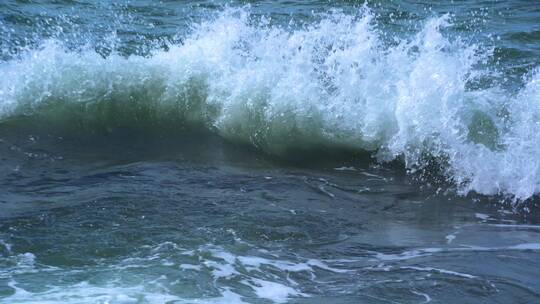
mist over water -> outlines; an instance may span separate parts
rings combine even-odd
[[[530,1],[445,3],[384,1],[365,3],[310,1],[245,2],[120,2],[8,1],[0,5],[0,153],[3,170],[0,203],[0,303],[319,303],[445,303],[462,297],[464,303],[491,302],[531,303],[540,299],[538,275],[540,241],[537,199],[540,181],[540,6]]]

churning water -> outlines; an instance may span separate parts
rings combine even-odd
[[[440,3],[425,1],[248,1],[57,1],[7,0],[0,2],[0,151],[2,172],[0,189],[0,303],[437,303],[532,303],[540,301],[540,214],[537,201],[540,190],[540,4],[535,1],[476,1]]]

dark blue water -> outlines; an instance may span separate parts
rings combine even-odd
[[[0,303],[531,303],[540,302],[540,212],[537,205],[540,181],[540,4],[535,1],[372,1],[367,4],[354,1],[1,1],[0,7]]]

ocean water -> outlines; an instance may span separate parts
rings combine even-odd
[[[540,303],[540,1],[300,1],[0,0],[0,303]]]

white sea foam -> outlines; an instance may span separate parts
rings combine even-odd
[[[438,268],[430,267],[424,267],[409,266],[405,267],[399,267],[402,269],[407,269],[419,271],[429,272],[433,272],[450,275],[461,277],[465,278],[472,279],[476,278],[476,276],[464,273],[457,272]]]
[[[290,297],[295,296],[305,296],[294,289],[288,286],[278,283],[260,279],[251,279],[251,281],[244,281],[244,284],[249,285],[253,288],[256,294],[260,298],[267,299],[272,301],[275,303],[285,303]]]
[[[421,303],[427,303],[431,302],[431,298],[428,294],[419,292],[417,291],[410,291],[413,293],[420,296],[424,297],[425,301]]]
[[[514,245],[499,247],[464,246],[462,247],[438,248],[424,248],[404,251],[400,253],[390,254],[374,252],[375,260],[388,261],[397,261],[413,259],[429,256],[437,254],[442,254],[452,252],[471,252],[494,251],[514,251],[531,250],[536,251],[540,250],[540,243],[524,243]]]
[[[45,292],[37,293],[29,292],[17,286],[16,282],[10,282],[9,286],[15,290],[14,294],[8,297],[1,299],[6,303],[11,303],[15,304],[24,303],[41,304],[72,303],[116,303],[121,304],[142,303],[187,303],[214,304],[238,304],[245,303],[240,295],[225,287],[220,296],[194,299],[186,299],[164,292],[155,292],[149,291],[143,286],[126,287],[116,286],[95,286],[85,282],[70,286],[52,288]]]
[[[304,261],[292,261],[269,258],[259,256],[239,255],[235,255],[219,247],[212,246],[208,248],[203,248],[200,250],[210,252],[213,258],[204,260],[202,264],[210,269],[215,280],[226,279],[240,278],[242,283],[251,288],[257,297],[270,300],[275,303],[283,303],[292,297],[309,297],[309,294],[304,293],[297,289],[299,284],[288,275],[291,273],[304,273],[309,274],[312,279],[316,278],[316,273],[320,270],[337,273],[345,273],[349,271],[345,269],[331,267],[322,261],[314,259],[308,259]],[[266,267],[272,268],[283,275],[282,279],[270,281],[264,277],[259,277],[258,274],[269,273]]]

